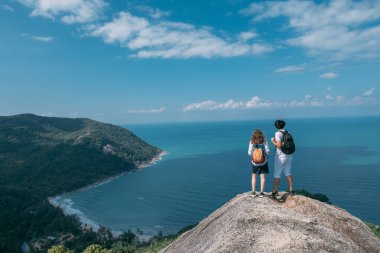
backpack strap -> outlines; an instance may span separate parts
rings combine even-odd
[[[263,144],[254,144],[253,148],[255,149],[256,147],[256,149],[259,148],[262,150],[263,154],[267,155],[266,154],[265,145]]]
[[[254,148],[260,148],[262,151],[265,156],[266,154],[265,145],[263,144],[254,144]]]

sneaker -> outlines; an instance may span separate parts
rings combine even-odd
[[[279,191],[274,191],[276,192],[272,192],[272,197],[274,198],[279,195],[278,192]]]
[[[265,197],[265,195],[262,191],[259,195],[260,198]]]
[[[295,194],[295,192],[294,191],[290,191],[289,194],[290,196],[294,196]]]
[[[255,193],[257,192],[252,191],[250,194],[250,196],[255,197],[259,196]]]

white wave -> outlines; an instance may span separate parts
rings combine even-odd
[[[144,168],[149,167],[155,164],[163,159],[163,156],[167,155],[169,153],[166,151],[162,151],[159,155],[155,157],[151,160],[148,162],[142,164],[137,167],[140,169]]]
[[[61,208],[62,210],[65,215],[73,215],[77,216],[80,222],[90,227],[95,231],[96,231],[101,227],[97,223],[90,219],[82,212],[80,210],[73,207],[74,203],[72,199],[68,198],[66,198],[63,196],[55,196],[57,197],[49,198],[49,201],[53,206]]]

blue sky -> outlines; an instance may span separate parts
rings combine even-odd
[[[262,1],[230,0],[142,0],[138,1],[76,0],[3,0],[0,4],[0,115],[10,115],[28,112],[47,116],[70,117],[87,117],[102,121],[121,124],[140,123],[283,118],[351,116],[379,115],[380,63],[380,1]]]

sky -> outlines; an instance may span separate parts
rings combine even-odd
[[[380,81],[380,0],[355,1],[350,0],[326,1],[178,0],[0,0],[0,115],[31,113],[44,116],[67,117],[84,117],[117,124],[152,123],[324,117],[367,116],[380,115],[379,99]]]

